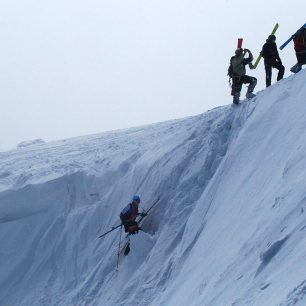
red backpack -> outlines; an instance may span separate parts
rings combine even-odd
[[[302,28],[294,38],[294,48],[296,52],[298,52],[302,51],[306,49],[306,28]]]

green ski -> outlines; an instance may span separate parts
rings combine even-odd
[[[261,53],[260,53],[256,61],[255,62],[255,63],[252,68],[255,69],[256,69],[256,68],[258,65],[262,57]],[[276,32],[279,26],[279,25],[277,22],[273,29],[271,35],[274,35]]]

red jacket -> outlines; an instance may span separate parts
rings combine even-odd
[[[132,221],[135,222],[136,218],[138,214],[138,205],[133,203],[130,203],[124,208],[120,215],[121,221],[124,223]]]
[[[296,52],[299,53],[304,53],[306,50],[306,28],[302,28],[304,29],[300,29],[294,37],[294,47]]]
[[[135,221],[138,214],[138,205],[136,204],[131,203],[130,206],[131,204],[131,208],[130,221]]]

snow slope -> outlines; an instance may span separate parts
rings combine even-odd
[[[273,305],[277,306],[306,305],[306,238],[306,194],[305,187],[306,169],[306,106],[306,70],[281,82],[258,94],[257,98],[237,106],[231,105],[217,108],[198,116],[148,126],[48,143],[41,141],[0,154],[0,306],[29,305],[178,306],[192,305],[218,306]],[[131,237],[131,254],[120,257],[119,272],[115,271],[119,234],[119,229],[102,239],[97,239],[98,235],[119,223],[118,214],[135,193],[140,194],[144,210],[160,195],[161,201],[143,223],[145,232]]]

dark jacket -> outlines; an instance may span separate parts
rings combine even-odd
[[[138,210],[138,205],[133,203],[130,203],[123,209],[120,215],[120,218],[123,223],[132,221],[133,223],[136,219],[137,215],[139,215]]]
[[[265,63],[272,63],[276,61],[279,61],[281,64],[281,60],[277,49],[276,43],[269,40],[268,39],[264,45],[263,45],[261,53],[265,61]]]

